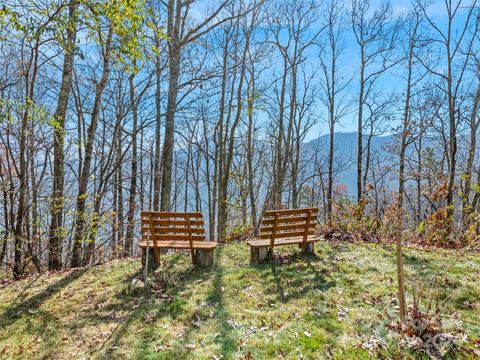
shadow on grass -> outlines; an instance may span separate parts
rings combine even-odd
[[[270,267],[276,289],[278,300],[284,303],[304,297],[309,291],[316,290],[326,291],[331,288],[336,286],[336,280],[326,280],[324,272],[315,268],[313,262],[321,260],[315,253],[310,254],[296,253],[290,257],[290,264],[281,264],[271,263]],[[306,264],[305,268],[299,270],[295,264]]]
[[[428,259],[422,256],[406,254],[404,252],[403,256],[405,265],[414,267],[418,270],[422,269],[422,268],[427,271],[435,270],[437,265],[433,263],[431,259]]]
[[[228,323],[230,316],[228,311],[225,307],[225,303],[223,295],[223,276],[224,272],[223,265],[220,264],[220,259],[223,247],[220,247],[217,252],[217,260],[214,267],[215,275],[213,281],[213,287],[206,300],[209,303],[215,307],[214,317],[219,328],[219,335],[215,341],[220,342],[220,355],[222,359],[230,359],[235,351],[236,350],[237,338],[235,331],[232,325]]]
[[[223,293],[224,281],[224,266],[221,262],[223,247],[218,247],[216,251],[216,260],[213,268],[194,268],[179,275],[185,280],[176,284],[175,291],[171,294],[175,297],[170,303],[158,310],[157,318],[169,316],[173,319],[186,315],[185,306],[189,303],[181,299],[176,296],[179,290],[184,290],[185,286],[201,279],[205,280],[205,274],[209,277],[213,276],[211,289],[205,296],[205,305],[212,309],[211,315],[202,314],[206,308],[199,309],[200,313],[194,312],[186,318],[182,319],[182,322],[188,324],[180,339],[171,345],[169,349],[152,357],[157,358],[165,359],[178,358],[191,358],[194,354],[185,346],[192,342],[192,337],[203,332],[208,331],[211,335],[215,334],[213,341],[219,348],[217,354],[218,358],[225,359],[232,359],[237,346],[238,339],[235,328],[229,321],[231,317],[225,305],[225,301]],[[146,358],[150,355],[147,350],[150,341],[158,339],[158,333],[152,330],[147,336],[142,347],[142,351],[135,354],[135,358]],[[197,316],[200,316],[200,324],[202,324],[201,318],[207,319],[212,318],[214,331],[210,328],[207,330],[201,325],[196,324]]]
[[[205,279],[205,275],[211,276],[211,269],[203,268],[197,268],[190,265],[184,271],[178,272],[173,268],[182,259],[182,254],[177,254],[167,260],[164,267],[149,275],[156,280],[164,281],[166,277],[175,279],[168,280],[164,294],[168,296],[168,299],[163,300],[159,303],[155,303],[153,298],[142,298],[138,301],[126,292],[119,292],[116,296],[122,304],[120,308],[117,303],[104,308],[107,314],[110,310],[128,310],[127,315],[122,318],[111,334],[95,352],[102,359],[118,358],[119,354],[114,352],[120,346],[122,338],[131,331],[131,327],[136,323],[143,323],[148,315],[155,311],[154,321],[157,322],[161,319],[168,316],[174,319],[184,311],[185,302],[179,297],[179,293],[189,285],[201,279]],[[135,330],[136,335],[139,339],[135,351],[134,358],[146,358],[152,355],[150,346],[152,342],[158,339],[159,333],[152,331],[153,327],[147,325],[143,329]],[[140,270],[123,281],[128,285],[132,279],[143,274]],[[91,321],[113,320],[107,317],[101,317],[95,316],[90,318]],[[166,273],[173,269],[173,274]]]
[[[35,313],[43,303],[73,282],[80,278],[85,273],[86,269],[78,269],[71,272],[39,293],[24,301],[10,307],[2,314],[0,316],[0,328],[2,330],[16,322],[25,312]]]

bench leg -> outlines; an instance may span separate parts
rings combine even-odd
[[[314,254],[314,244],[313,242],[311,243],[307,243],[305,247],[305,253],[310,254]],[[299,244],[299,248],[303,250],[303,244]]]
[[[154,249],[150,248],[149,247],[148,258],[148,267],[147,272],[152,272],[156,270],[159,266],[155,258]],[[143,269],[145,266],[146,252],[146,248],[142,248],[142,255],[141,259],[142,267]]]
[[[214,250],[202,250],[196,249],[198,250],[194,250],[194,265],[199,266],[205,266],[210,267],[213,265],[214,261]]]
[[[267,247],[250,247],[250,263],[252,264],[256,264],[260,263],[264,261],[269,257],[270,253],[269,248]]]

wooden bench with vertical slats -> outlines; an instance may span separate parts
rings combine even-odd
[[[214,251],[218,243],[204,240],[206,237],[205,232],[203,216],[201,212],[166,212],[142,211],[141,216],[141,232],[142,236],[139,245],[142,249],[143,253],[142,259],[145,258],[148,240],[149,256],[149,261],[154,269],[159,266],[160,260],[160,249],[190,250],[193,264],[206,266],[213,265]]]
[[[288,245],[298,245],[302,248],[304,252],[313,252],[313,243],[321,239],[315,235],[315,232],[318,209],[314,208],[304,208],[302,209],[296,209],[276,210],[266,211],[263,216],[260,229],[260,234],[258,238],[247,242],[250,247],[251,255],[250,259],[252,263],[258,263],[264,260],[269,256],[273,254],[274,247]]]

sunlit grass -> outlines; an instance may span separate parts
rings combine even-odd
[[[9,285],[0,292],[0,358],[44,358],[67,359],[73,358],[192,359],[211,359],[328,358],[368,358],[372,356],[360,346],[372,336],[385,340],[384,356],[399,357],[402,351],[389,340],[386,324],[397,319],[396,283],[394,249],[388,245],[366,244],[338,244],[318,243],[315,256],[292,256],[288,264],[249,265],[248,247],[244,244],[231,244],[217,248],[215,266],[211,269],[196,269],[191,266],[189,256],[181,254],[162,256],[166,264],[154,274],[155,282],[165,285],[163,291],[146,299],[128,295],[128,286],[132,278],[140,275],[140,262],[131,260],[119,261],[90,269],[28,279]],[[448,279],[439,289],[439,297],[449,297],[448,312],[461,314],[467,334],[474,340],[479,337],[480,255],[463,255],[449,271]],[[407,249],[405,262],[408,278],[415,275],[424,279],[452,256],[451,252]],[[279,250],[285,253],[298,253],[294,247]],[[470,302],[475,306],[465,306]]]

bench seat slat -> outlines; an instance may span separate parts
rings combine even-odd
[[[273,245],[276,246],[290,245],[301,244],[303,243],[303,237],[296,237],[292,238],[276,238]],[[251,240],[247,242],[248,245],[252,247],[270,247],[270,241],[269,239],[265,240],[261,240],[255,239],[257,240]],[[321,237],[313,235],[308,237],[306,243],[313,243],[318,241],[322,238]]]
[[[158,241],[156,247],[154,243],[150,238],[149,247],[154,248],[180,249],[190,249],[189,241]],[[217,244],[216,242],[204,241],[193,241],[193,248],[196,249],[210,250],[216,248]],[[143,248],[147,246],[147,240],[143,240],[139,242],[139,246]]]

